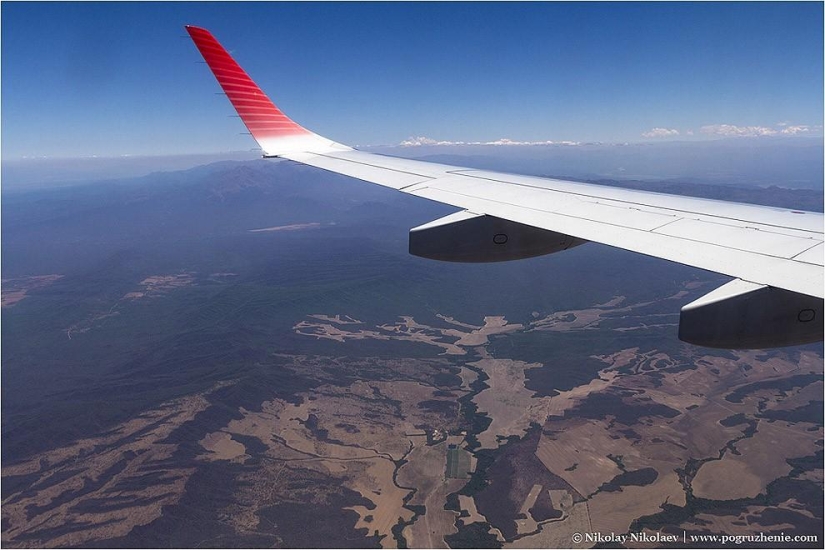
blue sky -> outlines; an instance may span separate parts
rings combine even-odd
[[[208,27],[285,113],[312,130],[345,143],[359,145],[396,144],[412,135],[447,141],[491,141],[502,138],[523,141],[631,142],[670,139],[711,139],[733,135],[823,135],[823,8],[821,3],[551,3],[368,4],[174,3],[2,3],[2,152],[4,160],[35,156],[62,157],[203,153],[251,149],[254,145],[234,113],[182,28],[185,23]]]

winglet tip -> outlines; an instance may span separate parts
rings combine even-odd
[[[187,25],[189,24],[183,26],[190,35],[194,32],[198,32],[210,34],[208,30],[202,27],[201,27],[194,25]]]

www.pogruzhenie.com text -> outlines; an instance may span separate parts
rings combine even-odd
[[[783,533],[736,535],[714,534],[692,534],[685,532],[679,534],[642,531],[637,533],[606,533],[592,532],[574,533],[571,538],[572,542],[577,544],[586,543],[590,544],[639,542],[644,543],[675,543],[705,545],[709,544],[720,545],[765,544],[817,543],[818,535],[792,535]]]

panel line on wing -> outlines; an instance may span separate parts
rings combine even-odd
[[[773,223],[740,218],[726,215],[710,214],[704,212],[641,202],[636,202],[626,199],[600,196],[591,192],[554,189],[552,187],[510,180],[499,179],[474,173],[470,170],[465,171],[457,170],[450,173],[465,178],[483,180],[496,183],[540,190],[554,191],[596,200],[608,200],[616,202],[656,209],[669,210],[675,212],[730,220],[739,223],[755,223],[769,227],[818,234],[822,235],[822,231],[789,226]],[[664,197],[671,197],[666,194],[646,191],[628,190],[580,182],[560,182],[564,183],[573,183],[581,186],[600,187],[607,191],[622,191],[635,192],[635,196],[654,195],[660,195]],[[720,202],[715,200],[696,197],[682,197],[699,201]],[[551,184],[557,180],[547,178],[547,183]],[[759,205],[742,204],[742,206],[759,207]],[[520,176],[526,178],[533,178],[536,176]]]
[[[813,265],[823,266],[823,253],[821,249],[823,248],[823,241],[816,244],[794,256],[792,260]],[[818,248],[820,250],[815,253]]]
[[[396,168],[392,168],[385,166],[380,166],[375,164],[371,164],[358,160],[345,158],[340,156],[321,153],[317,153],[307,152],[317,156],[332,160],[336,160],[341,162],[345,162],[358,165],[394,173],[399,174],[405,174],[410,176],[414,176],[431,180],[437,179],[437,177],[432,176],[418,172],[414,172],[407,170],[403,170]],[[403,189],[401,186],[397,189]]]
[[[608,221],[604,219],[595,219],[579,215],[572,215],[563,211],[553,211],[502,201],[493,201],[487,198],[469,195],[446,189],[429,187],[429,189],[477,200],[490,201],[494,203],[547,215],[554,215],[576,220],[580,220],[611,227],[654,234],[690,242],[713,246],[717,247],[775,259],[796,262],[793,258],[776,254],[734,246],[706,240],[699,240],[688,236],[658,232],[654,230],[633,227],[628,225]],[[687,220],[683,218],[671,221],[673,223]],[[460,207],[455,201],[450,203]],[[582,236],[591,240],[599,240]],[[802,240],[800,237],[795,239]]]
[[[460,196],[441,189],[431,187],[415,195],[428,199],[545,229],[675,262],[796,292],[821,298],[825,284],[821,268],[812,264],[746,251],[719,246],[713,243],[703,243],[699,246],[687,240],[667,235],[640,230],[635,230],[625,226],[612,226],[596,221],[581,219],[534,209],[526,206],[501,203],[492,199],[476,196]]]
[[[651,229],[650,232],[656,232],[661,229],[669,225],[684,219],[680,217],[673,220],[667,222],[658,227]]]
[[[339,156],[318,153],[318,155],[326,158],[369,167],[380,170],[386,170],[386,171],[423,177],[430,179],[438,179],[435,177],[417,172],[377,165],[368,163],[358,160],[343,158]]]

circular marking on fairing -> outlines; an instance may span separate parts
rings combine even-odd
[[[493,242],[500,245],[505,244],[508,240],[508,238],[506,234],[496,234],[493,238]]]
[[[799,312],[798,317],[798,321],[805,323],[814,320],[816,315],[815,310],[811,309],[804,309]]]

